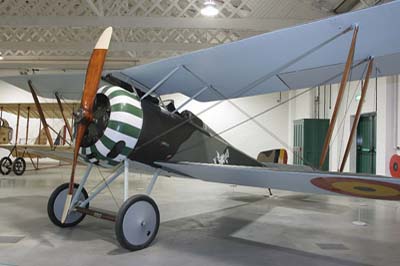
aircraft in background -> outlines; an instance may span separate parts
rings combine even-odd
[[[160,215],[156,202],[149,196],[160,173],[171,174],[214,182],[266,188],[273,188],[308,193],[351,196],[387,200],[400,200],[400,179],[371,175],[319,171],[310,167],[266,163],[252,158],[230,144],[207,126],[198,116],[183,108],[193,99],[204,101],[217,101],[197,115],[209,111],[223,100],[278,91],[284,91],[340,82],[342,92],[349,79],[362,79],[365,71],[364,93],[370,77],[396,74],[400,73],[400,39],[398,32],[400,21],[400,1],[387,4],[249,38],[244,40],[107,74],[102,77],[108,85],[100,86],[103,66],[113,30],[108,27],[99,38],[88,64],[80,108],[75,118],[76,124],[75,146],[70,181],[55,189],[48,201],[48,216],[54,224],[61,227],[72,227],[80,223],[86,214],[115,222],[115,232],[119,243],[130,251],[147,247],[155,238],[159,229]],[[154,174],[145,194],[132,196],[125,201],[117,213],[96,209],[89,206],[92,199],[123,173],[127,176],[129,160],[154,169]],[[93,166],[113,167],[113,173],[89,195],[84,187]],[[177,107],[172,104],[161,101],[159,96],[178,92],[185,94],[190,99]],[[79,157],[88,161],[88,167],[79,184],[75,183],[75,169]],[[40,76],[36,76],[34,82],[41,90]],[[244,114],[248,115],[246,110],[232,103]],[[46,82],[57,77],[43,76]],[[259,158],[271,158],[271,154],[266,153]],[[334,109],[341,104],[338,99]],[[257,116],[248,116],[250,121]],[[331,125],[335,124],[333,115]],[[79,86],[74,90],[79,93]],[[326,141],[329,146],[329,136]]]
[[[10,154],[1,158],[0,163],[0,174],[7,175],[12,171],[17,175],[23,175],[26,169],[26,159],[29,159],[35,169],[39,169],[39,158],[46,157],[61,161],[72,162],[73,147],[71,146],[72,132],[69,122],[65,117],[65,113],[73,114],[74,106],[80,104],[75,102],[70,102],[62,104],[59,97],[57,103],[40,103],[33,90],[32,93],[35,103],[8,103],[0,104],[1,111],[16,115],[17,119],[16,127],[20,127],[20,117],[26,118],[26,125],[25,138],[20,138],[18,129],[15,130],[15,143],[11,144],[13,130],[9,127],[7,122],[3,123],[0,129],[1,136],[6,133],[8,134],[7,140],[0,143],[0,148],[8,150]],[[36,118],[40,118],[40,130],[36,139],[29,139],[30,120]],[[57,119],[64,119],[64,124],[59,132],[48,125],[46,118]],[[51,136],[50,130],[57,134],[54,142]],[[57,150],[56,154],[53,152]]]

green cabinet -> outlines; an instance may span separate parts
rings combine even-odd
[[[293,163],[299,165],[306,165],[311,166],[315,168],[319,168],[319,162],[322,151],[325,138],[329,125],[329,119],[303,119],[299,120],[294,120],[294,152]],[[329,152],[324,163],[322,170],[329,170]]]

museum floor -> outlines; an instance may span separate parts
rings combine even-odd
[[[149,248],[136,252],[128,252],[120,247],[115,239],[113,223],[88,217],[74,229],[62,229],[55,226],[48,220],[46,209],[48,197],[56,186],[68,180],[70,167],[65,166],[37,171],[27,171],[24,176],[0,176],[0,266],[29,265],[35,266],[122,265],[306,265],[400,265],[400,203],[380,201],[309,195],[273,190],[275,197],[265,197],[266,190],[207,183],[196,180],[161,177],[157,183],[152,194],[159,206],[162,220],[158,236]],[[106,190],[93,201],[93,206],[114,210],[122,203],[123,181],[122,177],[111,186],[115,201]],[[143,174],[132,173],[130,177],[130,194],[143,193],[149,177]],[[94,187],[106,173],[95,169],[91,176],[88,188]],[[369,225],[360,227],[351,223],[358,218],[358,206],[362,206],[361,217]],[[78,173],[82,173],[84,168],[80,167]]]

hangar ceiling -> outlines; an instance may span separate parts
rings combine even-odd
[[[0,51],[5,59],[0,61],[0,69],[82,69],[86,67],[87,60],[95,41],[103,29],[110,25],[114,27],[113,39],[106,65],[108,69],[125,67],[140,64],[183,53],[237,40],[254,35],[318,19],[356,8],[362,8],[388,1],[366,0],[232,0],[216,0],[220,13],[214,18],[203,17],[200,12],[205,0],[75,0],[65,1],[43,0],[0,0]]]

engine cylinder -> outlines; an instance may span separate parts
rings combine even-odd
[[[82,157],[88,162],[98,164],[104,167],[111,167],[116,165],[125,159],[134,150],[140,135],[143,123],[143,113],[140,100],[136,94],[129,92],[122,88],[115,86],[104,86],[99,89],[96,96],[96,101],[102,104],[94,104],[94,121],[88,127],[82,147],[80,151]]]

